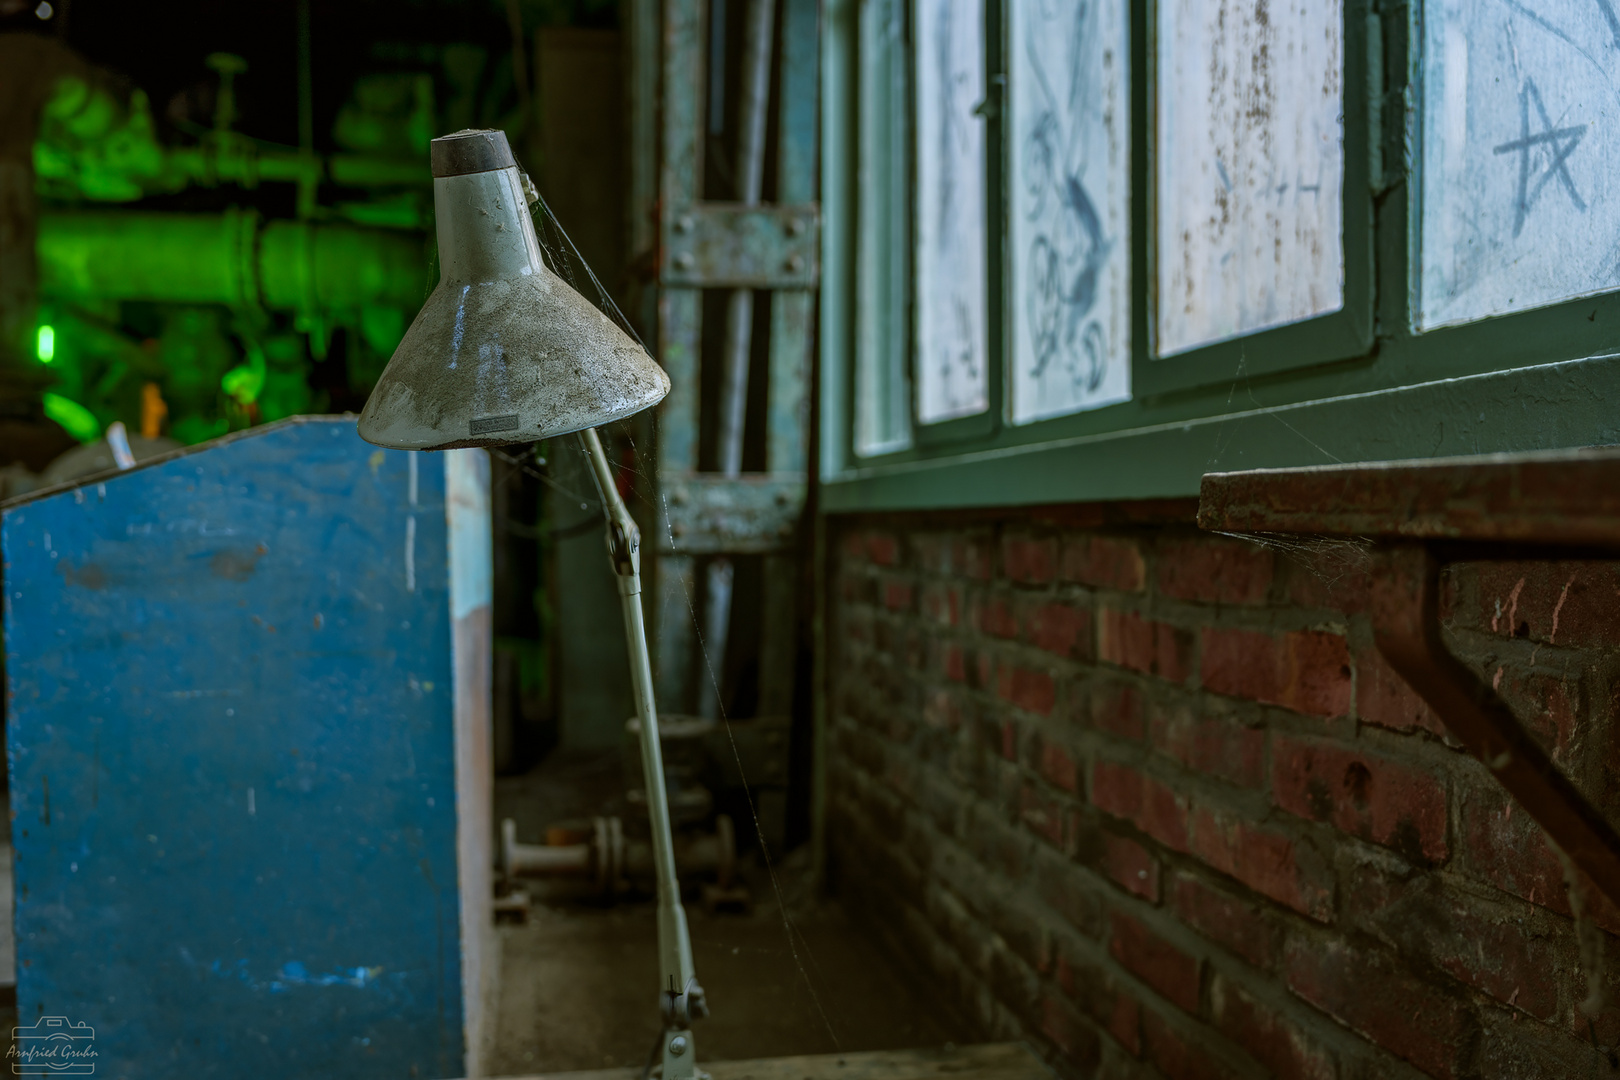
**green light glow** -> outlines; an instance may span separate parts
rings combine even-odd
[[[55,330],[50,324],[38,326],[37,339],[37,356],[42,363],[49,364],[55,359]]]
[[[74,438],[84,444],[98,439],[102,429],[99,421],[91,411],[77,402],[57,394],[48,392],[43,395],[43,410],[46,416],[57,423]]]

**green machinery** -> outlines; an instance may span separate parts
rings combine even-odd
[[[46,383],[45,412],[80,440],[93,440],[114,419],[193,443],[254,423],[338,406],[309,387],[311,363],[325,358],[335,330],[344,330],[345,382],[358,401],[376,378],[431,284],[433,256],[427,144],[439,124],[476,119],[452,92],[485,61],[483,49],[452,44],[436,52],[439,82],[451,86],[453,99],[436,109],[434,72],[395,72],[361,76],[333,125],[332,140],[342,152],[315,154],[306,88],[300,101],[302,147],[277,146],[234,131],[234,85],[247,66],[229,53],[207,58],[218,79],[213,128],[195,130],[192,145],[168,146],[158,140],[148,101],[139,89],[124,99],[76,75],[58,78],[40,118],[33,163],[41,205],[35,246],[40,298],[33,351],[36,381]],[[185,213],[110,206],[202,188],[237,188],[239,203],[220,212]],[[290,219],[271,219],[254,207],[259,187],[294,185],[296,211]]]

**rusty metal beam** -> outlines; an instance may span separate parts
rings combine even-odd
[[[805,495],[805,479],[802,473],[784,474],[745,474],[734,478],[718,474],[692,474],[665,477],[663,511],[666,519],[656,531],[661,551],[679,555],[778,552],[792,548]]]
[[[1202,480],[1198,525],[1213,531],[1465,540],[1606,546],[1620,558],[1620,449],[1593,449],[1208,474]]]
[[[765,206],[734,203],[694,203],[674,211],[665,244],[661,280],[667,286],[807,289],[816,286],[819,270],[819,208],[813,203]]]

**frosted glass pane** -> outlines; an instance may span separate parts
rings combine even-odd
[[[1157,181],[1157,351],[1161,356],[1338,310],[1343,307],[1342,198],[1343,174],[1343,18],[1340,0],[1293,0],[1260,5],[1250,0],[1158,0],[1156,177]]]
[[[911,400],[907,364],[908,232],[909,186],[906,75],[911,57],[905,41],[903,0],[868,0],[861,6],[859,51],[861,99],[858,154],[859,210],[855,375],[854,448],[857,455],[872,456],[901,450],[910,446]]]
[[[915,258],[915,323],[917,406],[918,422],[927,423],[985,411],[988,403],[985,158],[984,123],[972,110],[985,98],[983,0],[917,0],[914,22],[917,188]]]
[[[1127,400],[1130,395],[1129,157],[1128,0],[1076,3],[1071,0],[1015,0],[1011,3],[1008,86],[1011,127],[1011,283],[1013,336],[1012,420],[1019,423]]]
[[[1620,67],[1616,67],[1620,23],[1609,0],[1539,0],[1533,5],[1432,0],[1425,5],[1419,328],[1428,328],[1536,307],[1620,286],[1620,267],[1614,238],[1620,226],[1620,178],[1614,164],[1620,151]]]

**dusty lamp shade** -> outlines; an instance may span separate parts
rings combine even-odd
[[[429,450],[537,441],[623,419],[659,402],[671,388],[667,374],[630,337],[544,265],[518,169],[503,132],[470,129],[433,140],[431,148],[441,278],[397,348],[362,411],[358,433],[369,442],[394,449]]]

